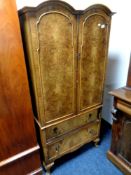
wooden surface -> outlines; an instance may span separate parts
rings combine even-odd
[[[130,175],[131,173],[131,168],[120,160],[117,156],[110,151],[108,151],[107,155],[109,160],[110,159],[123,173],[124,171],[124,175]]]
[[[110,94],[114,96],[114,108],[116,109],[116,113],[114,110],[113,115],[112,136],[111,147],[107,154],[109,159],[126,175],[130,175],[131,173],[131,151],[131,133],[130,135],[131,129],[131,92],[130,88],[124,88],[117,89],[111,92]]]
[[[43,148],[43,152],[47,169],[51,166],[53,161],[65,154],[77,149],[84,144],[90,141],[99,142],[100,115],[102,103],[103,86],[105,75],[110,26],[112,12],[107,7],[100,5],[94,5],[88,8],[84,11],[77,11],[66,3],[59,1],[49,1],[43,3],[37,7],[25,8],[19,12],[25,53],[28,72],[28,74],[31,80],[30,87],[32,94],[32,99],[34,108],[34,112],[38,126],[38,130],[40,137],[40,141]],[[92,134],[88,135],[91,127],[92,129]],[[87,129],[80,129],[85,127]]]
[[[102,103],[103,87],[103,85],[105,77],[105,72],[107,57],[108,42],[109,38],[110,22],[110,16],[109,16],[100,9],[94,6],[95,12],[92,12],[92,10],[90,10],[86,12],[82,15],[80,15],[79,28],[79,34],[78,51],[80,55],[80,57],[78,63],[79,80],[78,95],[78,100],[79,102],[78,107],[80,111],[86,110],[87,109],[93,106],[98,105]]]
[[[122,87],[124,88],[121,88],[114,90],[109,93],[110,94],[113,96],[118,97],[118,99],[120,99],[129,103],[131,103],[131,90],[130,89],[126,89],[126,87]]]
[[[87,112],[74,117],[67,120],[61,121],[61,123],[57,123],[57,124],[50,127],[47,127],[46,130],[46,136],[47,140],[51,138],[54,138],[59,136],[70,131],[71,130],[82,126],[86,124],[94,121],[97,120],[98,116],[98,110],[93,110],[88,113]]]
[[[39,150],[39,146],[37,145],[35,131],[34,126],[33,115],[31,105],[31,99],[30,99],[28,83],[23,51],[21,38],[19,25],[17,13],[16,8],[15,0],[1,0],[0,5],[0,166],[2,171],[2,175],[5,174],[12,175],[16,174],[23,175],[40,168]],[[34,147],[34,151],[30,152],[25,154],[23,159],[22,153],[29,149],[33,149]],[[30,156],[27,159],[26,156]],[[3,162],[7,162],[4,165]],[[17,160],[17,155],[19,155]],[[18,164],[15,166],[13,165]]]

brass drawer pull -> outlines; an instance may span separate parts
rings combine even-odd
[[[112,109],[111,112],[113,116],[115,116],[117,111],[116,109]]]
[[[91,112],[88,116],[87,121],[88,122],[91,120],[92,116]]]
[[[113,116],[112,115],[112,120],[115,121],[117,121],[117,118]]]
[[[91,112],[89,115],[89,118],[93,117],[92,116]]]
[[[54,133],[56,134],[60,134],[60,133],[57,127],[56,126],[53,130]]]
[[[97,133],[94,129],[90,129],[92,130],[89,130],[89,134],[94,135],[98,134]]]
[[[116,115],[117,111],[116,109],[113,109],[111,112],[113,116],[112,115],[112,120],[115,121],[117,121]]]
[[[56,153],[59,153],[60,145],[58,145],[60,144],[56,145],[55,149]]]

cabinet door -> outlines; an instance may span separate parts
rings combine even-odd
[[[131,160],[131,150],[130,152],[131,146],[131,135],[130,137],[131,129],[131,119],[129,119],[130,117],[131,116],[127,115],[127,119],[124,120],[123,125],[120,144],[119,146],[120,148],[119,157],[120,155],[121,159],[126,160],[128,161],[126,162],[130,164]]]
[[[74,114],[76,110],[76,49],[76,19],[74,15],[65,8],[54,4],[49,6],[44,7],[35,14],[38,17],[31,17],[34,15],[31,15],[30,20],[31,39],[34,53],[34,57],[29,58],[34,63],[29,65],[33,67],[33,71],[32,73],[34,77],[36,92],[35,96],[37,105],[38,115],[39,120],[42,125],[49,122],[65,117],[67,117]]]
[[[94,9],[95,10],[90,10],[84,13],[84,15],[80,16],[79,31],[79,62],[78,67],[79,73],[78,98],[78,109],[81,111],[94,106],[101,104],[102,102],[103,82],[104,84],[105,73],[106,61],[108,44],[110,25],[110,17],[102,10],[98,8]]]

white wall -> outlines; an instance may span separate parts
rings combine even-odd
[[[110,36],[109,51],[109,56],[107,69],[107,73],[104,91],[104,105],[102,115],[102,117],[110,123],[112,123],[111,117],[111,113],[110,112],[112,107],[112,103],[113,99],[112,98],[108,93],[110,91],[115,88],[119,88],[120,87],[125,86],[127,78],[128,67],[130,54],[131,44],[131,18],[130,20],[131,15],[130,4],[130,0],[118,1],[120,0],[86,0],[64,0],[78,10],[82,10],[86,8],[90,5],[97,3],[99,4],[103,4],[110,8],[111,12],[112,11],[117,13],[112,17],[112,23]],[[24,6],[36,6],[40,3],[44,1],[45,0],[16,0],[18,9],[22,8]]]

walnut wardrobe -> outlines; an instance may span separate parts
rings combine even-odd
[[[38,129],[40,134],[40,142],[42,146],[44,163],[47,170],[52,166],[55,160],[65,154],[73,151],[77,149],[88,142],[93,141],[97,144],[99,140],[99,134],[101,119],[101,113],[103,90],[107,58],[108,45],[109,39],[110,25],[112,13],[108,8],[102,5],[95,5],[91,6],[84,11],[77,11],[67,4],[61,1],[47,1],[36,7],[26,7],[19,11],[19,14],[23,39],[23,43],[25,51],[27,67],[30,82],[30,86],[32,97],[32,101],[36,123]]]

